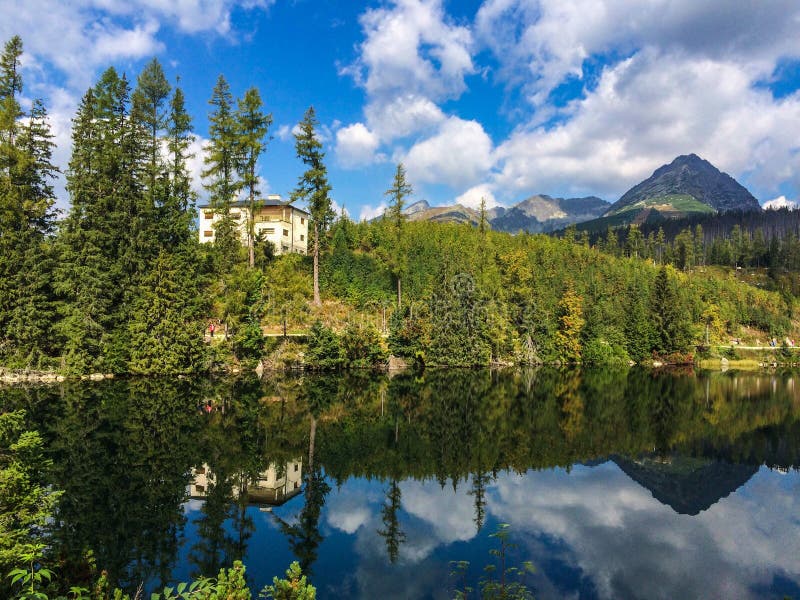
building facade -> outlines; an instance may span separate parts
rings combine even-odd
[[[256,239],[260,236],[274,244],[276,254],[298,253],[306,254],[308,247],[308,225],[309,213],[294,206],[289,202],[282,201],[280,195],[270,195],[258,201],[254,212],[254,227]],[[209,205],[199,205],[199,242],[204,243],[214,242],[215,238],[215,224],[222,217]],[[231,204],[230,215],[238,225],[242,244],[247,245],[247,224],[250,217],[249,201],[238,201]]]

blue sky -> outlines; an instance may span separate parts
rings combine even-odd
[[[335,202],[357,219],[379,213],[397,161],[405,164],[417,198],[441,205],[458,201],[475,207],[482,196],[491,204],[510,205],[534,193],[567,196],[597,195],[611,202],[676,155],[695,152],[744,183],[760,201],[797,201],[800,191],[800,4],[794,0],[704,0],[402,0],[359,3],[331,0],[1,0],[0,39],[21,35],[26,49],[23,73],[28,97],[43,97],[50,112],[58,146],[56,160],[63,166],[68,160],[70,119],[82,94],[110,64],[134,78],[149,58],[158,57],[172,81],[180,75],[198,138],[194,170],[199,174],[207,125],[208,99],[218,74],[225,74],[236,96],[256,85],[274,119],[273,138],[260,166],[265,191],[288,196],[301,172],[291,131],[310,104],[317,110]],[[59,206],[69,202],[61,188]]]

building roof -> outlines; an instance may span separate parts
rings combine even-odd
[[[291,201],[284,201],[278,196],[271,195],[264,198],[260,198],[256,200],[256,204],[258,207],[271,206],[283,206],[290,207],[294,210],[303,214],[310,215],[308,212],[293,205]],[[249,207],[249,200],[236,200],[229,205],[232,207],[241,208],[245,208]],[[198,205],[197,209],[213,209],[214,207],[208,203]]]

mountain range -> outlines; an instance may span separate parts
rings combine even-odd
[[[694,214],[719,213],[730,211],[760,211],[761,207],[755,197],[732,177],[720,171],[709,162],[694,154],[677,156],[670,164],[659,167],[651,176],[630,189],[611,205],[596,196],[577,198],[555,198],[542,194],[529,197],[509,208],[495,207],[487,211],[487,219],[494,230],[509,232],[549,233],[573,224],[581,224],[581,229],[599,230],[608,227],[678,218]],[[424,199],[408,206],[404,211],[411,220],[443,221],[477,224],[480,218],[479,211],[460,205],[432,207]]]

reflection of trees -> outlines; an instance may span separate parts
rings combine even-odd
[[[498,470],[524,471],[606,459],[609,455],[676,455],[786,468],[800,464],[800,408],[793,374],[760,375],[661,373],[636,369],[565,373],[544,369],[526,372],[448,371],[429,370],[423,374],[402,373],[391,378],[359,373],[321,377],[278,377],[260,383],[255,377],[194,384],[188,381],[136,380],[4,392],[4,409],[25,408],[34,428],[42,432],[55,466],[54,487],[66,490],[54,520],[53,551],[65,559],[64,572],[77,582],[87,574],[85,561],[73,559],[92,549],[98,568],[107,570],[111,581],[133,588],[143,579],[153,586],[171,573],[185,520],[181,507],[191,467],[206,463],[219,477],[200,515],[198,546],[191,549],[197,571],[213,576],[218,567],[244,554],[253,529],[243,505],[231,501],[231,487],[243,488],[270,462],[284,463],[308,451],[308,466],[304,465],[304,503],[296,523],[281,525],[304,568],[313,566],[322,537],[318,526],[329,489],[326,477],[339,483],[350,477],[382,478],[388,487],[382,531],[390,533],[395,522],[398,541],[402,539],[399,482],[409,478],[469,483],[478,528],[485,520],[487,489]],[[198,413],[197,404],[212,397],[221,409],[209,415]]]
[[[194,387],[186,383],[137,380],[129,382],[109,382],[101,385],[65,387],[59,402],[53,404],[59,414],[49,416],[51,447],[56,468],[56,487],[66,491],[55,517],[54,550],[66,561],[65,572],[78,580],[86,574],[86,565],[80,562],[86,550],[91,549],[98,567],[106,570],[112,583],[133,590],[142,581],[167,582],[177,555],[179,533],[186,521],[181,508],[192,460],[191,439],[196,435],[197,426],[194,420]]]
[[[398,558],[400,545],[405,542],[406,536],[400,526],[398,513],[401,507],[401,502],[402,494],[397,481],[393,479],[390,483],[389,488],[386,493],[386,499],[382,507],[382,521],[385,529],[378,530],[378,534],[385,539],[387,550],[387,554],[391,563],[395,563]]]
[[[295,524],[289,524],[275,515],[282,531],[289,539],[289,545],[297,558],[304,573],[310,574],[317,557],[317,549],[323,538],[319,530],[319,520],[326,496],[331,488],[325,481],[320,465],[315,461],[317,420],[319,415],[337,396],[339,389],[337,378],[327,377],[309,377],[303,383],[300,394],[308,409],[310,424],[308,444],[308,464],[305,476],[304,505]]]

